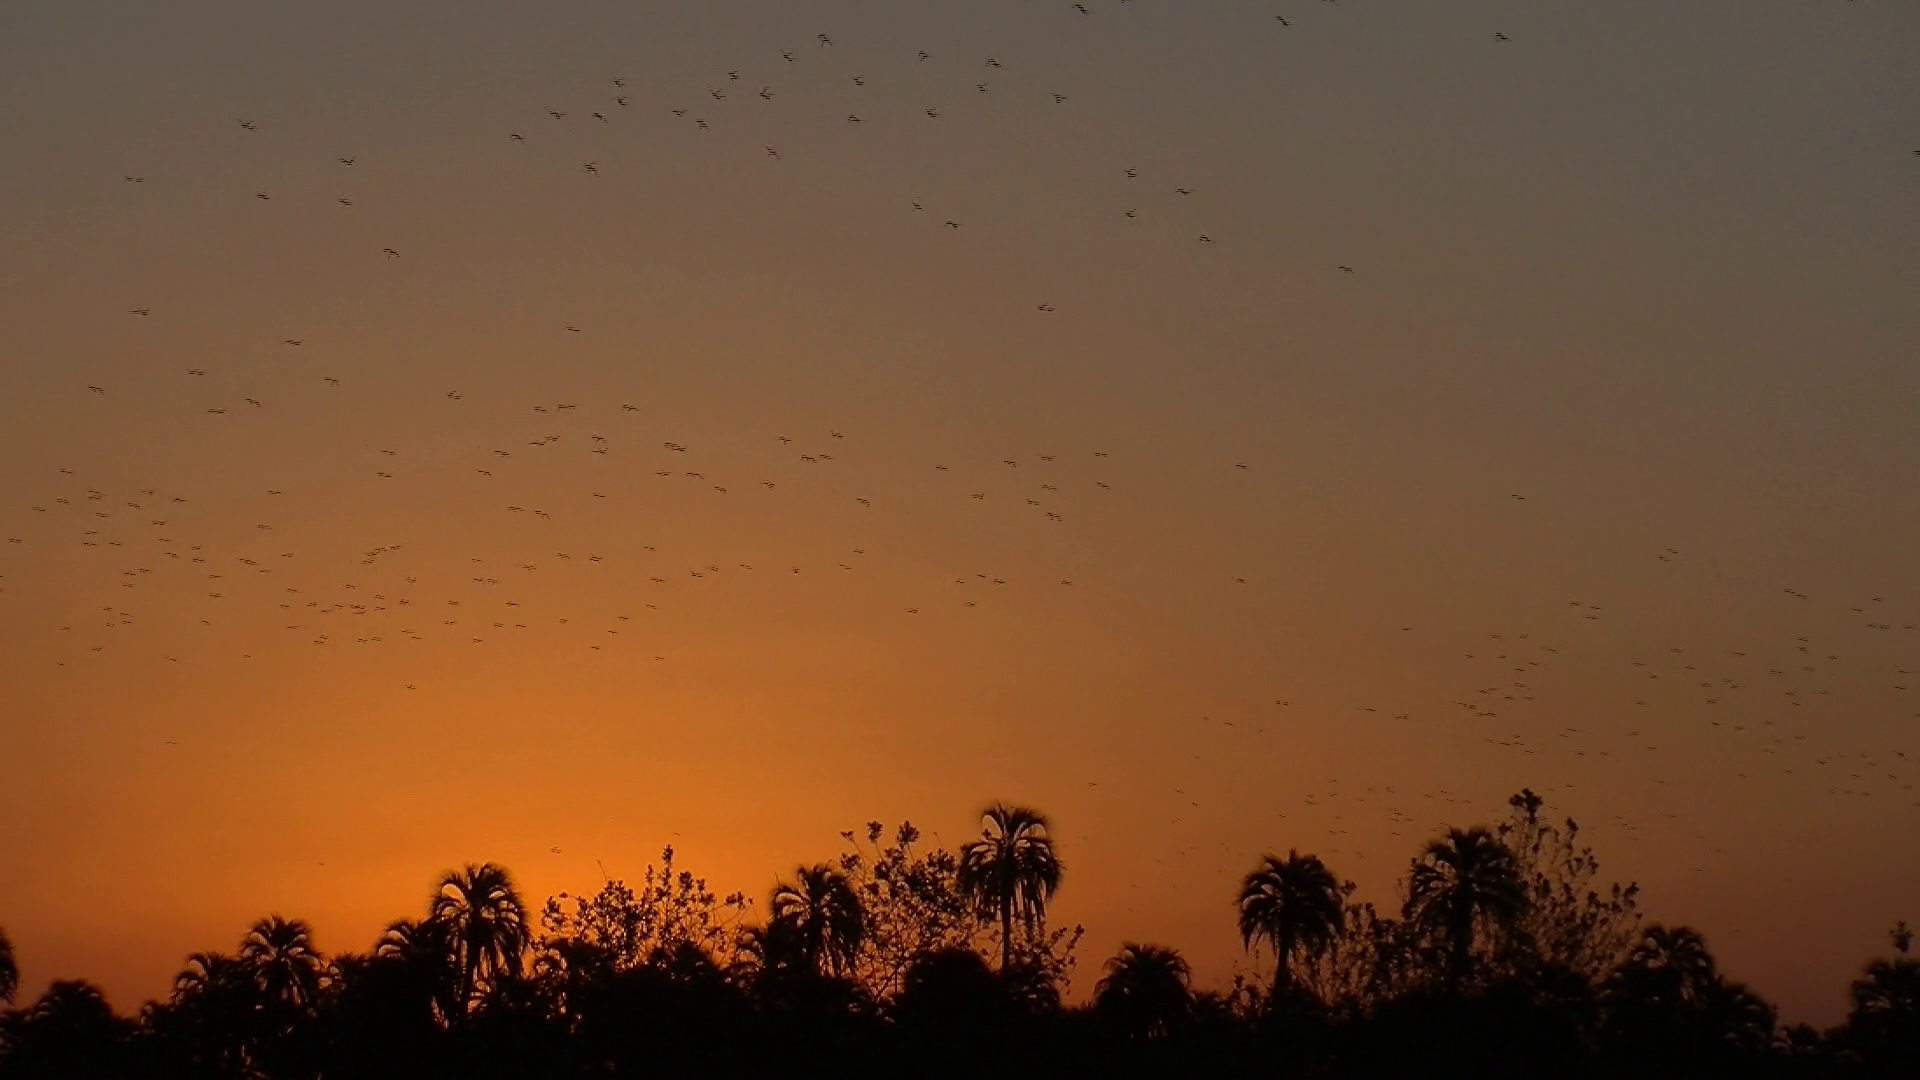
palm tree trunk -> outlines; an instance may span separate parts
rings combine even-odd
[[[1448,970],[1449,990],[1458,992],[1466,981],[1471,969],[1471,952],[1473,937],[1473,917],[1470,907],[1464,919],[1456,917],[1452,929],[1451,955],[1449,959]]]
[[[1003,976],[1009,969],[1010,959],[1012,917],[1012,895],[1003,896],[1001,906],[1002,942],[1001,972]]]
[[[1277,953],[1273,992],[1273,997],[1277,1002],[1283,990],[1291,989],[1292,977],[1290,966],[1290,958],[1294,947],[1293,934],[1290,929],[1282,932],[1275,944]]]

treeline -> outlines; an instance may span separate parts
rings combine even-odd
[[[0,1078],[334,1078],[756,1076],[1738,1077],[1920,1077],[1920,966],[1904,923],[1892,931],[1893,955],[1871,961],[1851,987],[1847,1022],[1829,1031],[1780,1024],[1767,1001],[1722,973],[1697,930],[1642,922],[1635,886],[1606,885],[1574,822],[1550,823],[1532,792],[1519,793],[1504,824],[1446,831],[1412,860],[1396,913],[1377,910],[1312,854],[1267,855],[1232,896],[1240,934],[1262,977],[1196,990],[1176,949],[1129,942],[1103,964],[1086,1005],[1063,1003],[1081,933],[1046,919],[1064,872],[1045,816],[1020,806],[988,807],[980,836],[955,851],[923,846],[915,828],[870,823],[836,862],[799,867],[772,891],[760,918],[745,895],[717,896],[666,852],[635,884],[611,879],[592,895],[559,894],[534,910],[503,867],[482,863],[445,874],[418,917],[394,921],[368,951],[323,956],[305,922],[272,914],[251,926],[232,951],[190,955],[166,999],[121,1017],[91,983],[64,980],[0,1017]],[[0,998],[11,1001],[18,982],[11,947],[0,932]]]

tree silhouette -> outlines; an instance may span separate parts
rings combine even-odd
[[[497,864],[484,863],[445,873],[431,904],[431,920],[444,926],[459,977],[458,997],[462,1010],[470,1009],[477,994],[502,977],[521,974],[523,953],[530,941],[525,908],[509,873]]]
[[[1011,968],[1014,919],[1017,911],[1030,939],[1044,922],[1045,907],[1060,886],[1063,869],[1054,847],[1047,818],[1032,808],[996,803],[982,811],[983,827],[981,838],[961,846],[955,884],[981,911],[992,913],[999,921],[1001,936],[1001,972],[1006,973]]]
[[[1162,946],[1128,942],[1106,963],[1104,975],[1095,988],[1095,1010],[1113,1020],[1129,1038],[1161,1039],[1179,1028],[1192,1014],[1194,998],[1189,982],[1189,965],[1176,950]]]
[[[0,926],[0,1002],[11,1003],[17,991],[19,979],[19,973],[13,945],[4,928]]]
[[[1920,1078],[1920,966],[1904,923],[1893,928],[1893,953],[1867,962],[1851,985],[1847,1022],[1828,1031],[1779,1026],[1772,1005],[1721,971],[1698,930],[1654,923],[1638,928],[1634,888],[1603,889],[1573,822],[1547,824],[1538,797],[1522,791],[1501,828],[1452,829],[1425,845],[1403,885],[1399,919],[1379,914],[1311,854],[1264,855],[1231,895],[1244,948],[1274,948],[1272,991],[1236,975],[1230,992],[1194,989],[1186,963],[1172,947],[1126,942],[1107,963],[1086,1004],[1062,1002],[1080,929],[1048,929],[1044,917],[1061,875],[1047,820],[1034,810],[997,804],[982,812],[982,835],[953,853],[875,824],[836,862],[801,866],[775,887],[764,923],[744,924],[745,897],[719,898],[666,857],[636,890],[611,879],[593,896],[558,895],[542,908],[540,941],[529,943],[526,907],[503,867],[480,863],[443,876],[423,918],[392,922],[370,950],[324,960],[306,923],[273,915],[251,924],[235,953],[191,954],[167,997],[122,1020],[90,983],[58,981],[31,1005],[0,1013],[0,1080],[190,1077],[196,1080],[272,1080],[753,1075],[1047,1077],[1076,1075],[1503,1077],[1873,1080]]]
[[[1271,990],[1276,1000],[1292,987],[1295,956],[1316,957],[1343,927],[1345,889],[1318,857],[1291,850],[1284,860],[1270,854],[1263,857],[1260,866],[1243,877],[1237,901],[1239,931],[1245,948],[1263,939],[1274,948],[1277,963]]]
[[[403,919],[389,925],[370,953],[335,955],[325,985],[320,1019],[326,1035],[322,1075],[408,1078],[431,1075],[447,1042],[448,1026],[457,1014],[460,976],[449,947],[446,929],[436,922]]]
[[[304,1067],[313,1051],[311,1023],[326,965],[325,960],[313,945],[311,929],[303,920],[288,920],[276,914],[256,921],[242,940],[237,954],[253,992],[253,1029],[249,1055],[268,1075],[291,1075],[307,1071]]]
[[[1025,1014],[1022,999],[1006,980],[996,975],[977,951],[966,948],[944,948],[921,955],[905,972],[900,993],[893,1000],[893,1017],[909,1031],[922,1032],[943,1043],[966,1042],[995,1038]]]
[[[867,994],[879,1000],[902,993],[906,974],[923,958],[949,950],[970,951],[985,927],[980,910],[957,887],[958,862],[954,853],[938,846],[924,851],[917,846],[921,833],[908,821],[895,828],[890,843],[880,846],[887,829],[879,821],[866,823],[863,846],[851,829],[840,835],[855,847],[838,862],[859,896],[865,920],[865,932],[852,975]]]
[[[1920,961],[1908,955],[1914,938],[1904,922],[1899,922],[1890,933],[1897,956],[1873,960],[1849,989],[1849,1011],[1844,1043],[1848,1051],[1866,1065],[1885,1075],[1920,1076]]]
[[[53,982],[33,1004],[0,1017],[0,1048],[4,1048],[4,1058],[0,1058],[0,1074],[14,1080],[115,1080],[126,1075],[128,1063],[127,1045],[132,1025],[115,1014],[99,987],[81,980],[61,980]]]
[[[404,986],[408,998],[440,1024],[450,1023],[458,1013],[464,1012],[466,1002],[462,995],[462,972],[451,925],[430,918],[425,920],[402,919],[389,923],[376,943],[372,956],[384,981],[398,990]]]
[[[318,996],[325,960],[313,946],[311,928],[304,920],[288,920],[276,914],[257,921],[242,940],[238,956],[268,1001],[290,1010],[310,1009]]]
[[[1525,911],[1526,897],[1512,852],[1487,829],[1479,826],[1467,829],[1450,828],[1445,836],[1430,841],[1412,867],[1403,914],[1418,930],[1444,946],[1446,987],[1456,992],[1472,978],[1475,945],[1483,929],[1495,934],[1509,930]]]
[[[1639,921],[1637,884],[1601,886],[1598,861],[1592,850],[1579,843],[1580,827],[1570,816],[1557,826],[1540,815],[1544,800],[1528,788],[1509,798],[1512,815],[1496,832],[1513,855],[1526,897],[1525,908],[1506,944],[1514,947],[1506,958],[1512,967],[1569,969],[1592,981],[1604,978],[1620,961],[1634,941]]]
[[[690,943],[712,956],[730,956],[736,951],[742,918],[749,903],[743,892],[720,898],[689,870],[675,870],[673,847],[663,849],[660,864],[647,866],[637,889],[618,879],[607,879],[596,894],[573,896],[563,893],[548,900],[539,915],[542,932],[536,965],[578,973],[582,966],[604,965],[618,972],[659,962]]]
[[[248,1072],[259,1027],[256,1018],[259,997],[252,971],[240,958],[219,952],[195,952],[188,957],[182,970],[175,976],[168,1003],[149,1015],[149,1024],[170,1034],[177,1060],[199,1074],[218,1077],[242,1076]]]
[[[1656,1076],[1666,1069],[1708,1074],[1731,1068],[1772,1048],[1775,1019],[1772,1008],[1741,984],[1723,978],[1702,934],[1692,928],[1650,924],[1606,983],[1607,1016],[1604,1037],[1614,1057],[1637,1072]]]
[[[847,875],[824,863],[796,869],[796,882],[778,884],[771,894],[769,933],[789,935],[802,958],[814,971],[839,977],[851,970],[865,927],[861,905]]]
[[[1716,963],[1701,933],[1689,927],[1668,927],[1656,923],[1648,926],[1640,939],[1631,949],[1619,973],[1621,980],[1630,983],[1638,996],[1691,1004],[1705,999],[1720,979]]]

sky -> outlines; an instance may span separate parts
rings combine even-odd
[[[1421,843],[1445,826],[1497,821],[1523,785],[1578,822],[1609,877],[1641,882],[1648,917],[1702,927],[1726,968],[1803,1020],[1838,1020],[1847,979],[1920,900],[1920,503],[1920,64],[1920,7],[1890,2],[1281,2],[813,0],[145,4],[16,0],[0,18],[0,763],[0,910],[29,984],[85,975],[127,1009],[164,992],[187,952],[227,946],[268,911],[309,918],[326,950],[364,949],[388,920],[420,910],[437,872],[470,860],[504,862],[535,898],[639,874],[666,844],[718,889],[763,897],[781,873],[841,852],[840,830],[908,819],[952,847],[994,798],[1048,811],[1067,871],[1052,917],[1084,926],[1082,981],[1125,939],[1178,945],[1207,984],[1256,968],[1233,932],[1233,886],[1263,851],[1311,850],[1386,906]]]

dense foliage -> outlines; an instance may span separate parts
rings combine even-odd
[[[1893,954],[1871,961],[1851,987],[1848,1021],[1829,1032],[1778,1024],[1772,1005],[1722,973],[1698,930],[1641,922],[1634,886],[1605,885],[1575,823],[1544,820],[1538,796],[1522,791],[1503,825],[1447,830],[1410,863],[1397,916],[1379,913],[1313,854],[1265,855],[1232,896],[1244,945],[1271,974],[1218,991],[1194,989],[1186,960],[1166,945],[1129,942],[1105,962],[1087,1005],[1063,1005],[1080,928],[1048,927],[1047,910],[1066,873],[1045,815],[1000,803],[983,810],[981,835],[953,852],[922,847],[917,829],[869,823],[836,862],[797,867],[776,886],[759,921],[745,895],[717,896],[667,850],[636,886],[610,879],[592,896],[559,895],[532,911],[505,867],[480,863],[444,873],[418,918],[394,921],[367,952],[322,956],[305,921],[270,914],[249,928],[232,951],[190,955],[166,999],[124,1018],[86,981],[60,981],[0,1017],[0,1078],[173,1078],[312,1080],[325,1077],[988,1076],[1216,1075],[1258,1077],[1920,1077],[1920,970],[1905,923],[1893,928]],[[0,931],[0,1000],[12,1001],[18,983],[10,940]]]

